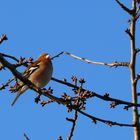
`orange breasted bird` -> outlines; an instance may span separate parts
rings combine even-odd
[[[53,68],[51,60],[50,55],[46,53],[45,53],[41,55],[40,55],[37,60],[28,66],[27,69],[23,72],[23,76],[27,77],[30,81],[38,87],[42,88],[48,84],[48,83],[51,79],[53,71]],[[20,81],[19,84],[20,85],[22,86],[17,93],[17,94],[11,105],[13,106],[17,100],[20,96],[21,95],[27,90],[30,88],[26,85],[24,85],[24,83]]]

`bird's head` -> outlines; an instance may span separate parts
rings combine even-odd
[[[51,60],[50,55],[48,53],[45,53],[41,54],[38,58],[39,61],[46,60]]]

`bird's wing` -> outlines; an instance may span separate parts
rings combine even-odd
[[[25,76],[27,78],[35,71],[39,68],[39,62],[37,61],[36,60],[33,64],[29,65],[25,71],[23,72],[23,76]]]
[[[39,68],[39,64],[40,62],[39,61],[35,61],[35,62],[27,67],[27,68],[22,74],[24,77],[29,78],[30,75]],[[20,96],[20,94],[21,96],[23,92],[24,93],[28,88],[29,87],[22,82],[19,82],[20,86],[21,84],[21,89],[18,90],[20,91],[18,91],[16,96],[11,105],[13,106]]]

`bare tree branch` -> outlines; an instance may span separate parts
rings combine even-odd
[[[89,60],[85,58],[81,58],[81,57],[75,55],[68,52],[64,52],[64,54],[66,54],[76,59],[78,59],[86,62],[92,64],[102,65],[110,67],[124,66],[127,66],[128,68],[129,63],[127,62],[119,62],[115,61],[115,62],[108,64],[110,63],[98,62]]]
[[[83,98],[80,100],[85,99],[82,103],[86,103],[85,101],[89,98],[96,97],[102,100],[107,101],[111,101],[110,107],[113,108],[118,105],[125,105],[124,109],[128,109],[128,108],[132,107],[133,117],[133,124],[130,124],[120,123],[112,121],[99,118],[82,111],[84,107],[80,108],[79,104],[74,106],[73,102],[77,99],[80,99],[76,96],[72,97],[69,98],[69,96],[65,95],[64,98],[60,98],[54,96],[48,93],[47,91],[37,87],[30,81],[26,78],[22,76],[22,74],[17,71],[16,68],[17,67],[22,65],[27,66],[28,64],[28,60],[24,65],[24,61],[20,61],[14,57],[12,56],[0,53],[0,61],[2,65],[0,66],[1,70],[3,68],[8,68],[13,74],[13,75],[27,85],[31,89],[39,93],[39,98],[41,94],[49,98],[49,100],[42,105],[47,104],[52,102],[56,102],[60,104],[65,105],[71,112],[71,110],[75,110],[75,115],[73,119],[71,119],[67,118],[68,121],[72,122],[72,127],[70,131],[70,133],[67,139],[67,140],[71,140],[71,139],[73,135],[76,124],[77,118],[77,113],[81,114],[86,117],[90,119],[96,124],[97,122],[98,121],[108,125],[111,126],[115,125],[118,126],[134,127],[134,139],[137,140],[140,138],[140,129],[139,116],[138,107],[140,107],[140,104],[138,104],[138,97],[139,93],[137,93],[137,83],[138,79],[137,79],[135,70],[136,64],[136,55],[139,51],[140,53],[140,48],[136,48],[135,40],[135,36],[136,22],[140,15],[139,12],[140,8],[137,8],[137,4],[139,4],[140,0],[132,0],[132,10],[127,7],[122,3],[121,4],[120,0],[115,0],[120,7],[131,16],[130,24],[130,28],[128,28],[125,32],[129,35],[131,46],[130,44],[131,50],[131,58],[130,62],[117,62],[117,61],[110,63],[98,62],[89,60],[85,58],[82,58],[73,54],[64,51],[53,57],[51,59],[58,57],[63,54],[66,54],[76,59],[81,60],[87,63],[101,65],[105,66],[112,67],[124,66],[129,68],[130,70],[131,83],[132,91],[132,103],[118,99],[112,98],[106,93],[105,95],[101,95],[83,88],[82,86],[77,86],[77,84],[72,84],[66,81],[67,80],[63,81],[52,77],[52,80],[70,87],[73,88],[73,91],[78,90],[81,95],[81,97],[79,94],[78,96]],[[9,86],[10,82],[14,79],[10,80],[9,80],[4,84],[0,87],[0,90],[5,89],[5,87]],[[7,57],[16,61],[17,62],[16,64],[12,64],[7,61],[4,57]],[[2,35],[0,38],[0,45],[4,40],[8,40],[7,39],[6,35]],[[24,132],[24,136],[26,140],[30,140],[25,133]],[[82,96],[83,96],[87,94],[83,94],[85,93],[89,93],[85,97],[84,99]],[[62,139],[62,136],[58,138]]]
[[[115,0],[121,8],[129,14],[132,15],[133,11],[132,13],[132,10],[131,10],[124,5],[118,0]]]
[[[138,20],[140,16],[140,13],[138,13],[135,18],[135,20]]]
[[[73,135],[76,124],[77,118],[78,118],[77,109],[74,114],[74,118],[73,119],[65,118],[69,121],[72,122],[72,129],[71,127],[70,133],[67,139],[67,140],[71,140]]]
[[[25,138],[25,140],[30,140],[28,136],[27,136],[25,132],[23,135]]]
[[[13,56],[2,53],[1,54],[2,56],[10,58],[16,61],[17,62],[19,62],[19,60]]]
[[[82,57],[77,56],[68,52],[64,51],[60,53],[52,58],[53,59],[60,56],[60,55],[65,54],[70,56],[76,59],[81,60],[87,63],[92,64],[102,65],[110,67],[112,67],[124,66],[128,67],[129,65],[129,63],[127,62],[118,62],[116,61],[112,63],[99,62],[90,60]]]
[[[133,39],[133,35],[131,34],[130,29],[128,29],[128,28],[124,31],[129,35],[130,39]]]
[[[124,124],[115,122],[108,120],[101,119],[88,114],[80,110],[77,110],[79,113],[89,118],[90,118],[95,124],[97,120],[98,121],[106,124],[110,126],[116,125],[119,126],[123,126],[132,127],[136,127],[136,125],[134,124]]]
[[[140,52],[140,48],[137,48],[136,51],[136,53],[139,53]]]
[[[15,68],[12,64],[10,64],[0,53],[0,62],[7,68],[19,79],[24,83],[29,86],[29,88],[37,92],[41,95],[43,95],[57,102],[57,103],[65,105],[66,107],[70,107],[71,109],[76,110],[80,113],[84,115],[89,118],[90,118],[95,122],[96,120],[104,123],[109,123],[109,125],[128,126],[133,127],[134,127],[134,125],[126,124],[122,124],[106,120],[105,120],[98,118],[95,117],[83,112],[83,111],[80,110],[69,104],[69,99],[68,101],[61,98],[58,98],[50,94],[49,94],[43,90],[37,87],[30,81],[26,78],[21,75]],[[106,96],[102,96],[95,93],[93,93],[93,96],[95,96],[104,100],[109,101],[107,100],[111,101],[115,101],[114,100],[119,102],[121,104],[127,104],[136,105],[140,106],[139,104],[136,104],[123,101],[111,98],[107,95]],[[80,88],[76,86],[69,83],[66,84],[66,83],[61,81],[53,78],[53,80],[57,81],[58,82],[64,84],[64,83],[69,86],[77,88]],[[86,89],[81,89],[84,90]]]
[[[131,17],[130,24],[130,32],[133,37],[133,38],[130,39],[130,68],[129,66],[130,71],[131,87],[132,103],[138,104],[136,103],[138,103],[137,88],[136,71],[136,22],[137,2],[136,0],[132,0],[132,7],[133,13]],[[139,112],[138,107],[134,106],[132,107],[133,119],[133,124],[136,124],[137,127],[134,127],[134,140],[139,140],[140,138],[140,127],[139,116]]]
[[[8,40],[7,36],[4,34],[0,37],[0,43],[1,45],[3,41]]]
[[[2,90],[6,88],[8,85],[9,87],[9,84],[13,81],[15,80],[13,79],[9,79],[8,81],[0,86],[0,90]]]
[[[2,54],[0,54],[0,60],[2,64],[6,67],[18,78],[25,83],[29,85],[29,87],[37,92],[40,92],[41,94],[41,90],[37,91],[37,90],[34,84],[33,86],[33,83],[32,83],[27,79],[20,74],[15,68],[12,64],[11,64],[4,58]],[[140,104],[136,104],[125,101],[120,100],[112,98],[108,96],[104,96],[103,94],[103,96],[91,91],[84,89],[82,90],[87,91],[88,91],[92,93],[92,96],[94,96],[103,100],[108,101],[114,101],[118,103],[118,104],[122,104],[134,106],[140,106]],[[65,81],[59,80],[55,78],[52,77],[52,80],[57,82],[68,86],[74,88],[79,89],[79,87],[70,83],[69,83]],[[53,100],[54,100],[53,97],[49,97],[53,95],[48,94],[46,94],[45,94],[45,96],[47,95],[47,97]],[[57,98],[56,101],[57,99],[59,103],[59,101]]]
[[[85,91],[89,91],[92,95],[92,97],[96,97],[103,100],[108,101],[113,101],[119,104],[128,105],[136,106],[140,107],[140,104],[136,104],[129,102],[117,99],[109,97],[109,94],[101,95],[96,93],[92,91],[87,90],[83,88],[82,90]],[[79,89],[79,87],[70,83],[60,80],[56,79],[57,78],[52,77],[53,82],[54,81],[65,85],[76,89]]]
[[[55,56],[50,59],[52,60],[57,57],[58,57],[64,53],[63,51],[61,52]]]

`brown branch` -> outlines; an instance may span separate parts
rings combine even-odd
[[[8,81],[0,86],[0,90],[2,90],[6,88],[8,85],[9,87],[9,84],[15,79],[9,79]]]
[[[0,37],[0,43],[1,45],[3,41],[8,40],[7,36],[4,34]]]
[[[139,20],[138,19],[140,16],[140,12],[139,14],[140,8],[140,6],[138,6],[136,11],[136,15],[135,20]]]
[[[130,39],[133,39],[133,35],[131,34],[130,29],[128,29],[128,28],[124,31],[129,35]]]
[[[92,95],[92,97],[96,97],[103,100],[108,101],[113,101],[119,104],[127,105],[136,106],[140,107],[140,104],[137,104],[125,101],[113,98],[109,97],[109,94],[101,95],[96,93],[92,91],[87,90],[83,88],[82,89],[83,91],[87,91],[91,93]],[[52,76],[52,80],[59,83],[66,85],[66,86],[71,87],[75,89],[79,89],[79,87],[70,83],[69,83],[65,81],[59,80],[53,77]]]
[[[115,67],[122,66],[129,67],[129,62],[119,62],[115,61],[115,62],[109,64],[105,63],[106,66],[111,67]]]
[[[14,64],[14,66],[18,67],[23,65],[23,66],[27,67],[28,65],[29,64],[33,62],[33,58],[29,57],[26,61],[25,58],[21,57],[20,57],[19,61],[16,57],[2,53],[0,53],[2,55],[5,57],[12,59],[18,63]]]
[[[131,15],[132,15],[133,11],[128,8],[124,5],[118,0],[115,0],[122,9]]]
[[[3,56],[4,55],[0,54],[0,60],[2,64],[10,70],[13,74],[14,75],[20,80],[24,83],[26,83],[29,87],[30,88],[39,93],[40,94],[42,94],[42,90],[39,88],[38,88],[26,78],[21,75],[22,74],[18,72],[13,65],[8,62]],[[94,96],[103,100],[108,101],[114,101],[118,103],[119,104],[129,105],[134,106],[138,106],[139,108],[140,104],[131,103],[126,101],[121,100],[112,98],[108,96],[104,96],[103,94],[103,96],[91,91],[90,91],[93,95]],[[68,86],[74,88],[79,89],[79,87],[70,83],[66,82],[67,81],[62,81],[55,78],[52,78],[52,80]],[[58,99],[60,98],[54,98],[52,95],[48,94],[47,94],[43,92],[43,95],[47,96],[49,98],[58,102],[58,104],[60,100]],[[86,91],[87,91],[89,90],[83,89],[81,90]]]
[[[36,92],[37,92],[41,95],[43,95],[57,102],[57,103],[65,105],[67,107],[71,107],[71,109],[76,110],[80,113],[84,115],[89,118],[91,118],[95,123],[95,120],[105,123],[107,123],[113,125],[124,126],[135,127],[134,125],[124,124],[122,124],[106,120],[105,120],[98,118],[97,118],[86,113],[78,109],[73,106],[70,106],[69,102],[68,102],[61,98],[58,98],[50,94],[49,94],[43,90],[37,87],[30,81],[26,78],[21,75],[15,68],[11,63],[9,63],[0,53],[0,62],[13,73],[14,76],[27,85],[28,85],[28,87]],[[99,98],[106,100],[113,100],[118,101],[122,104],[127,104],[130,102],[127,102],[119,100],[104,96],[99,95],[95,93],[93,93],[93,95]],[[71,86],[72,87],[76,87],[76,88],[78,87],[69,83],[65,84],[67,85]],[[64,84],[62,81],[58,80],[53,78],[53,80],[58,81],[56,82],[60,81],[59,82]],[[134,105],[136,104],[131,104]],[[84,90],[83,88],[82,90]]]
[[[137,89],[136,72],[136,18],[135,20],[136,16],[137,8],[137,4],[136,0],[132,0],[132,7],[133,13],[131,17],[130,24],[130,32],[133,37],[134,38],[130,39],[130,68],[129,66],[130,72],[131,86],[132,102],[133,103],[137,104],[138,102]],[[133,124],[136,124],[137,127],[134,128],[134,140],[139,140],[140,138],[140,130],[139,113],[138,108],[137,106],[133,106],[132,110],[133,116],[132,114],[133,120]]]
[[[65,118],[69,121],[72,122],[72,129],[71,127],[70,133],[67,139],[67,140],[71,140],[73,135],[76,124],[77,118],[78,118],[77,109],[74,114],[74,118],[73,119]]]
[[[41,103],[39,103],[43,106],[42,107],[46,105],[54,102],[54,100],[50,99],[46,101],[41,101]]]
[[[140,13],[138,13],[135,18],[135,20],[138,20],[140,16]]]
[[[136,51],[136,53],[139,53],[140,52],[140,48],[137,48]]]
[[[10,58],[16,61],[17,62],[18,62],[20,61],[16,58],[10,55],[9,55],[2,53],[1,54],[2,56]]]
[[[89,118],[90,118],[95,124],[97,120],[98,121],[101,122],[110,126],[116,125],[117,126],[121,126],[132,127],[136,127],[136,125],[132,124],[126,124],[115,122],[108,120],[98,118],[88,114],[80,110],[77,110],[79,113]]]
[[[50,59],[53,60],[53,59],[58,57],[64,53],[63,51],[61,52],[55,56],[54,56]]]
[[[30,140],[28,136],[24,133],[23,136],[24,136],[26,140]]]

